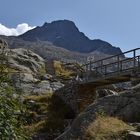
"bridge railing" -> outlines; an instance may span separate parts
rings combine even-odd
[[[92,71],[96,72],[101,73],[102,76],[105,76],[112,73],[119,73],[133,69],[136,67],[140,66],[140,48],[136,48],[136,49],[131,50],[120,54],[109,57],[96,61],[93,62],[91,61],[81,67],[84,67],[85,71],[88,72],[92,72]]]

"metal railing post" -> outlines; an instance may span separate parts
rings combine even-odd
[[[89,67],[91,73],[92,70],[91,59],[89,65],[90,69]]]
[[[88,70],[88,64],[86,64],[86,73]]]
[[[140,56],[138,56],[138,68],[140,65]]]
[[[136,65],[136,60],[135,62],[136,56],[136,50],[134,50],[133,52],[133,56],[134,62],[133,60],[134,66],[135,68]]]
[[[122,65],[122,61],[120,61],[120,71],[122,71],[123,66]]]
[[[120,59],[118,54],[117,59],[117,65],[118,69],[117,67],[119,73],[120,69]]]
[[[107,73],[107,66],[105,64],[105,76]]]
[[[101,73],[103,73],[103,60],[101,60]]]

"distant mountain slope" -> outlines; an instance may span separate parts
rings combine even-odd
[[[0,36],[0,38],[4,39],[9,45],[9,47],[13,49],[18,48],[22,48],[29,49],[38,54],[42,57],[47,60],[52,59],[59,60],[67,62],[68,62],[72,61],[70,62],[76,61],[84,63],[85,62],[87,57],[90,54],[86,54],[75,52],[70,51],[60,47],[57,47],[51,43],[47,41],[36,41],[32,42],[23,40],[13,36],[9,37],[5,36]]]
[[[71,51],[74,51],[84,53],[89,53],[95,51],[95,50],[106,54],[110,54],[112,55],[116,54],[121,53],[121,52],[120,48],[113,47],[112,45],[107,42],[100,40],[91,40],[87,37],[86,37],[84,33],[80,32],[76,26],[72,21],[64,20],[58,20],[60,21],[55,21],[51,23],[46,23],[42,26],[41,27],[37,27],[17,37],[26,41],[30,41],[33,42],[38,40],[43,41],[48,41],[52,43],[53,45],[67,49]]]

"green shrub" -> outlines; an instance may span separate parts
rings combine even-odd
[[[6,70],[8,66],[8,58],[2,54],[1,53],[0,60],[0,97],[0,139],[3,140],[24,140],[29,139],[26,135],[23,127],[23,123],[24,121],[22,117],[24,114],[24,107],[22,103],[21,99],[15,89],[12,87],[10,79],[8,78],[9,72]]]

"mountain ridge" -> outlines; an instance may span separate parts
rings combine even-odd
[[[38,26],[35,28],[17,37],[24,40],[33,42],[38,40],[43,41],[48,41],[52,43],[53,45],[67,49],[71,51],[74,51],[82,53],[89,53],[94,51],[97,50],[103,53],[114,55],[115,54],[121,53],[121,49],[113,46],[109,43],[100,39],[96,39],[92,40],[87,37],[84,33],[79,31],[74,22],[67,20],[57,20],[59,21],[54,21],[50,23],[45,22],[42,26]]]

